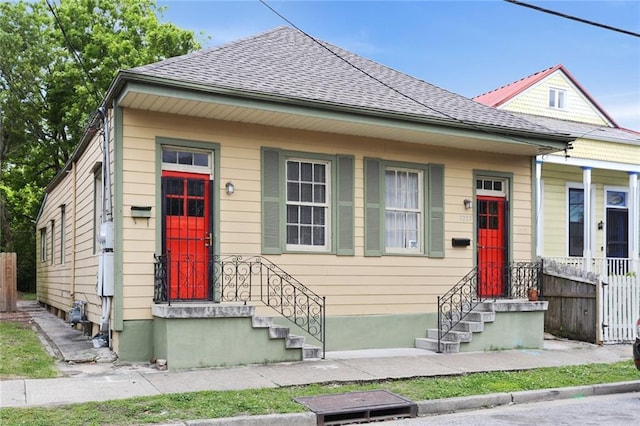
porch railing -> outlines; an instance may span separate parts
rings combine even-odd
[[[570,265],[585,272],[591,272],[600,276],[604,279],[607,277],[640,275],[640,261],[629,258],[595,258],[587,259],[583,257],[548,257],[544,256],[544,261],[552,261],[559,264]]]
[[[214,256],[208,257],[208,271],[213,280],[213,287],[208,299],[217,302],[259,302],[271,308],[296,325],[322,344],[323,358],[326,349],[325,312],[325,297],[319,296],[282,269],[262,256],[245,257],[236,255],[222,257]],[[167,278],[170,274],[170,254],[155,256],[154,303],[170,303],[174,301],[184,301],[184,299],[171,298],[171,292],[168,288]]]
[[[542,287],[542,262],[512,262],[500,266],[484,265],[474,268],[468,273],[448,292],[442,296],[438,296],[438,352],[441,352],[441,342],[444,337],[484,300],[500,298],[511,299],[520,299],[527,298],[528,289],[536,289],[540,295]],[[503,292],[499,295],[483,296],[479,288],[479,276],[490,276],[494,274],[486,274],[486,268],[493,269],[499,269],[504,283]]]

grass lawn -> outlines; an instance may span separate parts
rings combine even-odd
[[[29,325],[18,322],[10,322],[2,321],[0,324],[0,379],[31,378],[49,378],[56,377],[60,374],[55,366],[56,359],[48,354],[44,349],[35,331],[31,329]]]
[[[639,380],[640,374],[631,360],[616,363],[536,369],[513,372],[478,373],[447,377],[422,378],[341,384],[317,384],[302,386],[234,391],[208,391],[174,394],[48,407],[16,408],[0,408],[0,422],[1,426],[18,425],[121,425],[144,424],[262,414],[303,412],[305,408],[292,400],[296,397],[369,390],[387,390],[415,401],[501,392],[507,392]],[[23,378],[51,378],[60,375],[54,365],[56,360],[45,352],[35,331],[24,323],[1,321],[0,326],[0,380]]]
[[[0,409],[0,422],[3,426],[14,425],[119,425],[144,424],[249,415],[302,412],[305,408],[293,401],[295,397],[368,390],[384,389],[415,401],[501,392],[508,392],[637,380],[640,375],[630,360],[616,363],[549,368],[512,372],[477,373],[451,377],[425,378],[344,384],[329,384],[235,391],[208,391],[174,394],[90,403],[75,404],[55,407],[7,408]]]

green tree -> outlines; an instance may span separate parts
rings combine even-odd
[[[0,124],[0,251],[17,251],[19,260],[18,281],[19,290],[35,290],[35,221],[46,185],[69,159],[118,70],[125,69],[188,53],[201,48],[194,33],[160,21],[166,8],[158,6],[154,0],[62,0],[56,3],[50,0],[28,1],[0,2]]]

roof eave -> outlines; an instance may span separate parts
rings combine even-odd
[[[344,113],[357,114],[404,121],[470,130],[482,131],[500,137],[524,137],[542,140],[546,143],[550,141],[562,143],[568,143],[576,139],[569,135],[552,132],[546,133],[534,132],[516,128],[475,123],[446,118],[427,117],[420,115],[394,113],[385,110],[352,106],[314,100],[308,100],[245,90],[187,82],[161,77],[152,76],[128,71],[121,71],[112,85],[105,100],[105,105],[111,105],[117,98],[128,82],[134,82],[201,92],[212,93],[228,96],[281,104],[287,104],[335,111]]]

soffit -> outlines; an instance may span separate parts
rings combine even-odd
[[[271,126],[292,129],[366,137],[458,149],[518,155],[533,156],[541,153],[538,145],[526,141],[526,137],[505,137],[496,133],[417,123],[405,122],[389,119],[376,119],[362,115],[330,113],[325,111],[283,106],[275,109],[255,103],[245,104],[241,102],[220,102],[204,99],[189,99],[182,96],[137,91],[131,88],[124,91],[118,101],[119,107],[193,117]],[[549,146],[560,146],[549,142]]]

